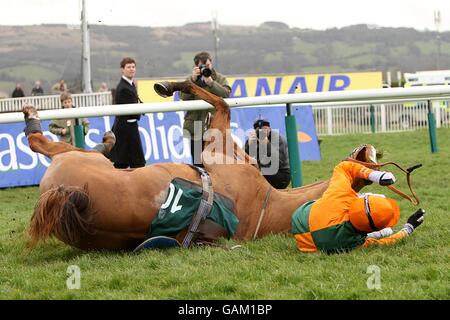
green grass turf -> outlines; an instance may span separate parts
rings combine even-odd
[[[449,207],[450,189],[450,129],[439,129],[438,134],[439,153],[431,154],[427,130],[404,133],[328,136],[322,138],[321,151],[323,160],[303,163],[304,183],[310,183],[328,178],[334,166],[359,144],[370,143],[385,151],[384,161],[393,160],[407,166],[422,162],[423,167],[413,174],[414,186],[422,201],[421,205],[427,212],[424,224],[408,238],[394,246],[359,249],[341,255],[309,254],[297,252],[293,238],[287,236],[275,235],[251,242],[224,241],[228,245],[241,244],[243,248],[230,251],[212,247],[187,250],[175,249],[140,253],[84,252],[70,247],[56,240],[41,244],[32,251],[27,251],[25,232],[38,196],[37,187],[5,189],[0,191],[0,299],[450,299]],[[400,228],[415,209],[412,205],[385,188],[370,186],[363,190],[367,192],[385,193],[398,200],[403,211],[396,229]],[[70,265],[76,265],[81,269],[80,289],[68,289],[66,282],[69,277],[67,270]],[[371,264],[380,267],[380,289],[369,289],[367,283],[372,274],[366,272]],[[406,191],[405,176],[392,168],[397,177],[397,186]]]

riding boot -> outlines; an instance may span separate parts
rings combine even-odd
[[[160,96],[165,98],[173,95],[173,93],[177,91],[181,91],[185,93],[189,93],[191,92],[192,82],[188,80],[181,82],[170,82],[166,81],[162,82],[158,82],[154,84],[154,89]]]

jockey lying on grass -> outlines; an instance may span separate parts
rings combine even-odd
[[[355,162],[343,161],[335,167],[329,186],[323,195],[319,200],[307,202],[295,211],[292,217],[292,229],[298,249],[303,252],[314,252],[320,250],[329,253],[333,253],[352,250],[360,246],[366,247],[375,244],[387,245],[392,244],[410,235],[423,221],[424,210],[420,209],[410,216],[407,222],[399,232],[393,234],[391,227],[399,221],[400,209],[396,202],[381,195],[369,194],[360,196],[353,190],[352,185],[355,179],[365,179],[383,185],[392,185],[395,181],[393,173],[373,170]]]

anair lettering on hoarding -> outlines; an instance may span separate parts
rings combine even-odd
[[[290,94],[295,93],[320,92],[327,91],[340,91],[345,90],[351,85],[351,80],[349,76],[345,75],[331,75],[329,76],[319,75],[314,79],[309,79],[305,76],[289,77],[277,77],[272,79],[268,77],[256,78],[255,80],[256,84],[243,78],[234,79],[232,86],[231,96],[235,98],[241,97],[256,96],[274,95],[286,93]],[[329,85],[325,88],[326,83]]]
[[[308,74],[304,75],[292,74],[272,76],[243,76],[239,77],[231,76],[227,76],[228,82],[232,89],[231,96],[233,98],[284,94],[333,91],[352,90],[382,88],[382,72],[356,72],[354,73],[316,74]],[[139,95],[144,102],[163,102],[168,100],[159,96],[154,92],[153,87],[155,83],[164,80],[158,79],[139,79],[138,82]],[[179,100],[179,96],[176,92],[173,97],[174,102]],[[185,79],[166,79],[163,81],[179,81]]]

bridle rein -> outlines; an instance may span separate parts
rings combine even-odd
[[[406,194],[398,189],[392,185],[386,186],[391,190],[404,198],[408,200],[415,205],[418,205],[420,202],[420,200],[413,190],[411,184],[411,173],[416,169],[422,167],[422,164],[418,164],[410,167],[406,169],[403,168],[395,162],[375,163],[364,162],[349,157],[343,160],[350,161],[358,163],[372,169],[378,170],[382,167],[389,165],[394,165],[399,169],[406,174],[406,178],[409,189],[411,193],[412,197]]]

